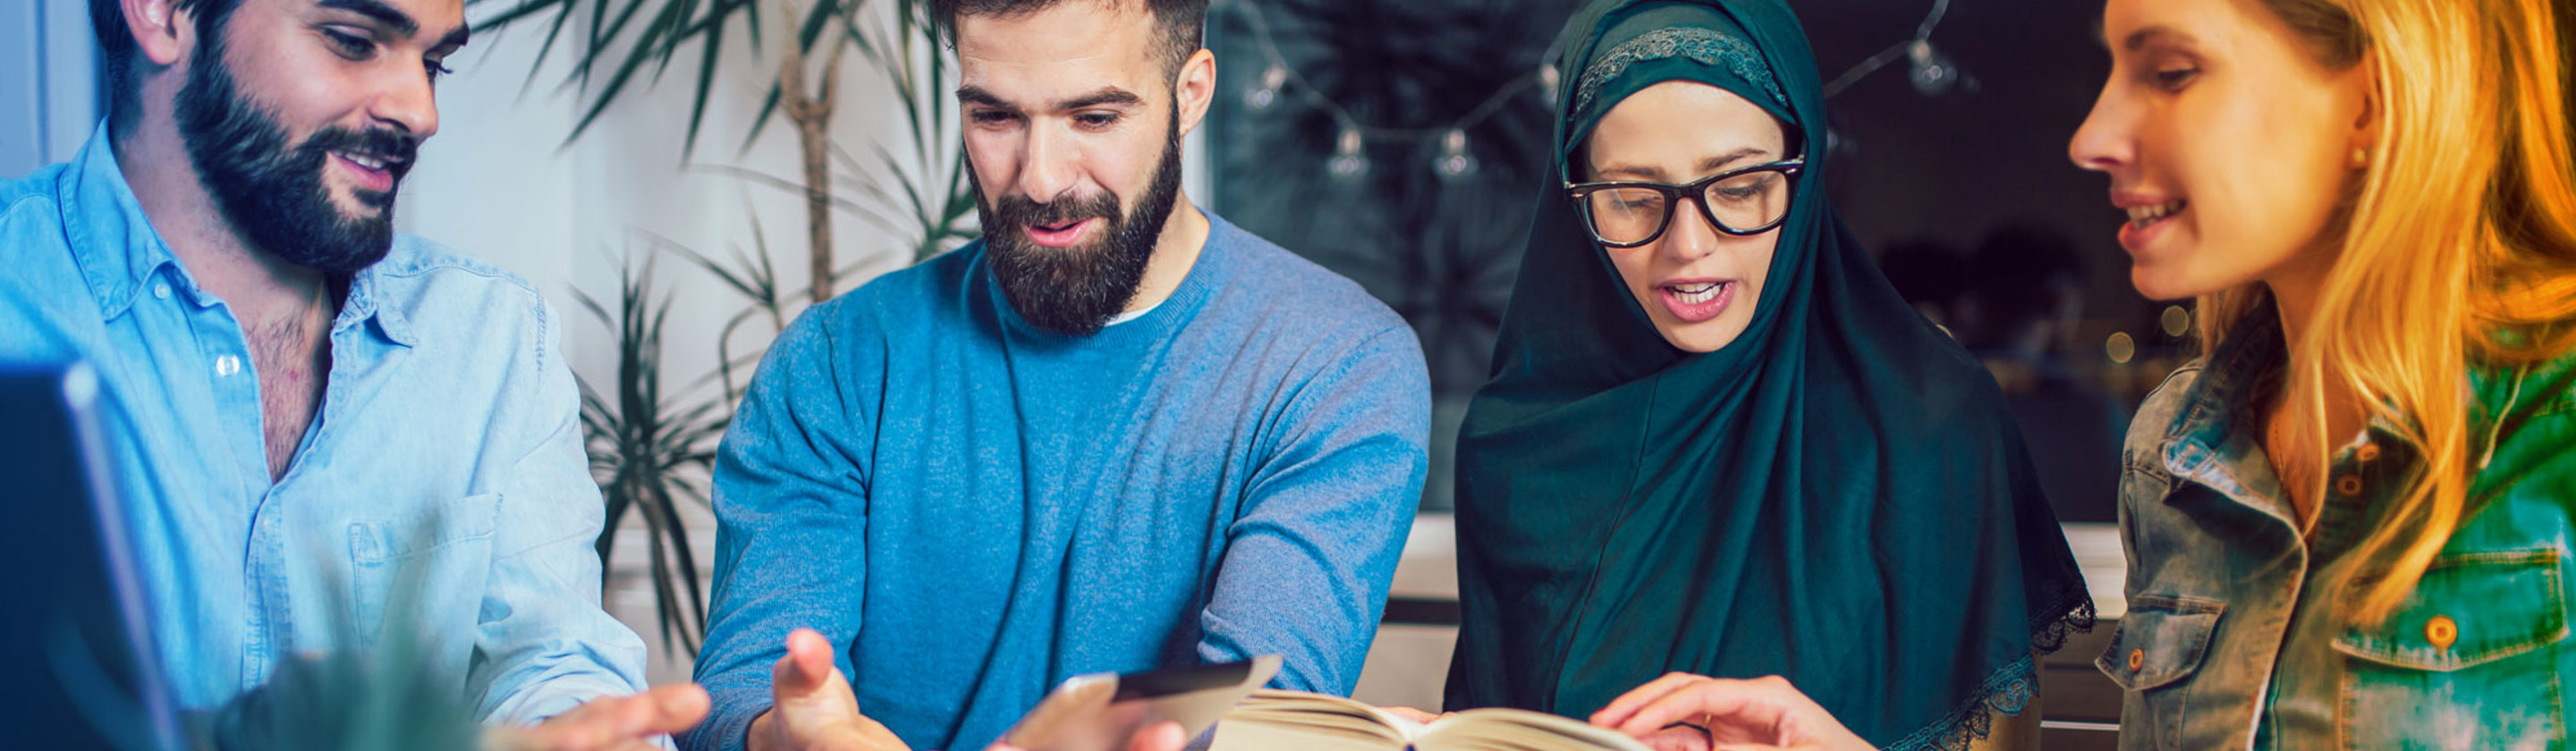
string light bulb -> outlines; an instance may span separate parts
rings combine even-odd
[[[1328,174],[1334,179],[1344,181],[1356,181],[1369,171],[1370,165],[1364,151],[1365,139],[1359,128],[1345,124],[1338,138],[1335,155],[1327,161]]]
[[[1458,180],[1474,175],[1479,165],[1468,147],[1467,133],[1462,129],[1452,128],[1442,136],[1441,154],[1434,162],[1435,173],[1445,180]]]
[[[1940,52],[1926,39],[1916,39],[1906,45],[1906,54],[1911,64],[1909,79],[1914,89],[1923,96],[1938,96],[1951,90],[1958,81],[1960,74],[1954,63],[1945,55]]]
[[[1266,111],[1276,103],[1284,88],[1288,77],[1288,70],[1283,66],[1275,64],[1266,69],[1262,76],[1260,86],[1246,92],[1245,99],[1246,106],[1255,111]]]
[[[1536,88],[1550,102],[1563,93],[1561,73],[1552,65],[1545,64],[1499,84],[1485,99],[1446,124],[1406,127],[1370,125],[1361,122],[1357,115],[1309,82],[1283,55],[1259,3],[1248,0],[1218,0],[1210,5],[1210,11],[1236,13],[1249,25],[1253,40],[1268,63],[1256,87],[1244,89],[1242,101],[1250,111],[1268,111],[1282,106],[1282,99],[1328,114],[1340,129],[1333,155],[1325,161],[1327,174],[1337,181],[1351,182],[1361,179],[1373,168],[1365,152],[1369,142],[1420,144],[1438,137],[1432,165],[1435,174],[1446,180],[1463,180],[1481,169],[1465,136],[1467,131],[1524,99],[1527,89]],[[1553,44],[1538,57],[1543,61],[1555,59],[1561,48]]]
[[[1825,84],[1823,91],[1827,99],[1837,96],[1866,76],[1892,63],[1900,57],[1909,60],[1909,80],[1915,90],[1925,96],[1938,96],[1959,88],[1971,94],[1979,90],[1977,81],[1947,56],[1934,47],[1930,41],[1932,34],[1946,14],[1950,0],[1934,0],[1933,6],[1912,37],[1899,42],[1863,60]]]

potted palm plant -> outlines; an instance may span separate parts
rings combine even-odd
[[[574,291],[579,303],[596,318],[617,331],[617,368],[615,382],[605,391],[581,379],[581,414],[592,471],[600,482],[608,520],[596,544],[604,564],[610,558],[622,519],[631,512],[641,518],[650,536],[648,571],[655,595],[656,620],[665,644],[677,643],[694,658],[704,632],[706,608],[696,559],[677,503],[684,498],[706,507],[710,501],[704,478],[712,468],[715,444],[728,423],[733,394],[693,399],[683,396],[689,389],[664,391],[662,342],[672,298],[654,285],[655,255],[648,253],[639,266],[631,255],[622,261],[614,311],[584,292]]]
[[[797,134],[801,179],[793,182],[745,170],[733,170],[802,195],[807,220],[809,300],[828,300],[847,271],[835,266],[830,230],[834,210],[853,212],[889,231],[914,237],[913,259],[926,258],[972,235],[963,225],[973,206],[962,172],[962,159],[948,146],[952,111],[938,85],[949,77],[925,0],[892,0],[890,25],[863,22],[866,0],[658,0],[472,0],[506,5],[504,10],[477,25],[478,31],[535,23],[546,26],[542,50],[531,70],[532,78],[559,46],[577,55],[564,83],[587,92],[582,114],[566,140],[567,145],[585,133],[626,93],[657,84],[674,62],[694,62],[697,77],[682,157],[693,155],[712,97],[718,67],[737,26],[755,49],[774,52],[778,67],[744,143],[745,148],[781,115]],[[873,148],[875,171],[837,146],[830,127],[839,108],[840,72],[853,49],[893,87],[908,125],[909,165],[879,144]],[[866,202],[835,198],[836,185],[854,185]],[[868,172],[897,181],[899,191],[880,188]]]
[[[942,84],[952,78],[925,0],[883,0],[885,15],[865,15],[867,0],[472,0],[506,7],[478,25],[478,31],[535,23],[547,29],[531,78],[559,47],[575,57],[565,84],[583,90],[582,112],[565,144],[590,131],[624,94],[651,88],[674,62],[695,64],[697,78],[681,159],[694,155],[726,45],[746,40],[778,66],[742,146],[746,151],[770,123],[784,119],[797,135],[801,176],[794,180],[739,166],[715,165],[698,168],[786,191],[801,200],[806,215],[806,304],[824,301],[856,272],[858,264],[836,265],[831,242],[832,214],[847,214],[882,230],[912,262],[925,259],[971,238],[974,204],[954,135],[954,108]],[[641,252],[678,254],[748,302],[717,334],[717,362],[706,378],[721,381],[720,397],[690,398],[705,381],[665,390],[662,328],[672,301],[652,284],[653,260],[624,260],[614,306],[582,294],[580,303],[617,334],[617,371],[611,384],[584,379],[583,417],[595,474],[601,481],[608,522],[597,546],[606,565],[621,522],[633,512],[650,532],[647,567],[663,640],[694,654],[704,635],[704,591],[679,506],[684,501],[708,505],[712,450],[747,382],[744,373],[791,317],[794,294],[782,283],[765,237],[754,223],[754,248],[721,261],[657,237]],[[872,140],[864,160],[839,145],[830,132],[843,70],[852,53],[894,91],[906,124],[894,147]]]

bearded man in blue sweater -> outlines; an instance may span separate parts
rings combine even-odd
[[[695,674],[714,698],[710,718],[683,741],[691,750],[984,748],[1067,676],[1283,655],[1275,687],[1348,694],[1372,637],[1425,474],[1429,385],[1418,342],[1404,322],[1354,284],[1193,206],[1180,192],[1180,137],[1203,119],[1215,87],[1213,56],[1199,46],[1206,0],[940,0],[933,8],[959,53],[965,146],[985,238],[809,310],[776,340],[725,438],[715,470],[718,553],[710,631]]]

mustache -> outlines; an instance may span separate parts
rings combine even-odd
[[[1118,197],[1105,193],[1062,198],[1042,204],[1021,195],[1004,196],[995,202],[994,213],[1006,223],[1023,226],[1038,225],[1058,225],[1091,218],[1100,218],[1116,222],[1124,219]]]
[[[417,151],[422,139],[409,133],[389,128],[373,128],[362,131],[334,127],[321,130],[310,136],[299,150],[318,156],[328,152],[346,152],[385,161],[387,170],[398,184],[416,161]]]

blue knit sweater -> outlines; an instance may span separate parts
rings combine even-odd
[[[1283,654],[1277,687],[1346,694],[1358,678],[1425,475],[1429,385],[1417,339],[1403,321],[1352,283],[1210,215],[1212,230],[1200,258],[1171,297],[1143,315],[1076,339],[1036,329],[1017,316],[991,279],[982,242],[885,277],[803,314],[773,345],[723,442],[715,474],[719,535],[710,631],[695,674],[715,699],[709,720],[682,741],[688,749],[740,749],[748,723],[769,706],[769,675],[791,628],[814,627],[830,639],[862,709],[917,749],[978,749],[995,739],[1057,683],[1072,675]]]

